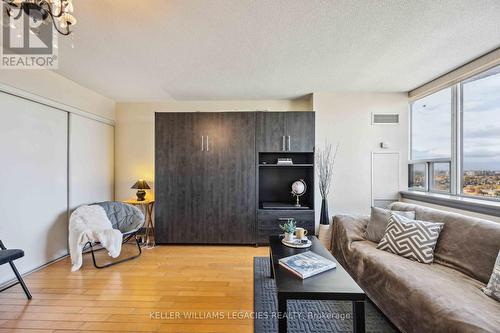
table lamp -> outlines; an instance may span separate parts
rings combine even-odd
[[[137,194],[136,192],[137,197],[137,201],[143,201],[145,200],[146,192],[145,190],[150,188],[146,181],[142,180],[144,179],[140,179],[130,188],[134,189],[138,189]]]

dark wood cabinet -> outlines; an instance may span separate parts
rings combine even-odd
[[[257,152],[277,152],[286,150],[285,123],[285,112],[256,112],[256,148]]]
[[[296,152],[313,152],[315,144],[315,116],[314,112],[285,112],[286,145],[287,151]]]
[[[197,184],[201,183],[204,175],[204,156],[201,151],[201,136],[197,136],[199,124],[198,114],[163,113],[156,114],[155,127],[155,200],[160,204],[155,207],[155,233],[157,243],[166,243],[174,239],[190,239],[197,244],[205,241],[203,230],[199,222],[196,226],[192,221],[202,221],[204,217],[200,210],[193,209],[194,203],[199,200],[200,193]]]
[[[294,217],[299,225],[314,233],[314,161],[314,112],[189,112],[185,113],[155,113],[155,231],[157,243],[244,244],[266,243],[269,235],[280,233],[279,223],[283,218]],[[304,179],[310,187],[308,193],[301,197],[301,203],[309,208],[303,210],[276,211],[259,209],[261,201],[274,201],[294,203],[290,191],[291,182],[298,179]],[[289,167],[274,167],[277,158],[292,157],[296,165]]]
[[[294,219],[298,227],[301,227],[307,230],[309,235],[313,235],[315,231],[315,220],[314,211],[310,210],[305,211],[293,210],[259,210],[258,213],[257,244],[268,244],[270,235],[278,235],[283,233],[283,232],[278,225],[283,224],[289,219]]]
[[[256,212],[255,199],[255,113],[156,113],[155,129],[155,154],[155,194],[156,200],[155,213],[157,243],[255,243],[255,216]]]
[[[256,148],[258,152],[313,152],[315,143],[314,139],[315,135],[315,119],[314,112],[257,112],[256,121]]]

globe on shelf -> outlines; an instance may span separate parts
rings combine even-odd
[[[292,195],[296,197],[296,200],[295,207],[301,207],[301,205],[299,201],[299,197],[303,195],[306,191],[307,190],[307,186],[304,180],[303,179],[299,179],[299,180],[293,182],[291,187],[292,191],[291,190]]]

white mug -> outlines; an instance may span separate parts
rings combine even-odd
[[[295,231],[296,237],[298,239],[304,239],[307,234],[307,230],[303,228],[297,227]]]

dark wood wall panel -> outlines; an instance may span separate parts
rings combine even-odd
[[[155,217],[157,239],[158,243],[255,243],[255,167],[255,113],[232,113],[156,113],[155,125],[155,194],[156,198]],[[205,143],[202,152],[202,135]]]

